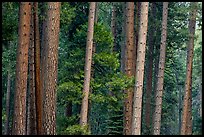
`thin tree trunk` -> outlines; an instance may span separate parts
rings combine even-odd
[[[43,111],[43,134],[48,135],[55,135],[56,133],[56,92],[57,80],[58,60],[58,49],[59,41],[60,21],[60,7],[61,3],[59,2],[48,2],[47,18],[46,25],[46,33],[45,38],[47,49],[47,54],[45,54],[45,72],[44,77],[45,83],[44,88]]]
[[[17,60],[16,65],[16,85],[14,99],[14,110],[13,125],[12,134],[15,135],[25,135],[26,133],[26,98],[27,84],[28,64],[28,52],[30,36],[29,34],[30,32],[30,27],[31,7],[31,3],[29,2],[21,2],[20,5],[19,29],[18,34],[19,38],[18,39]]]
[[[149,2],[142,2],[141,4],[140,23],[139,34],[137,52],[137,56],[136,69],[136,73],[135,80],[136,78],[134,91],[133,106],[133,110],[132,127],[132,135],[140,135],[141,133],[141,121],[142,103],[142,91],[143,87],[144,71],[145,54],[146,44],[147,27],[148,21],[148,10]]]
[[[190,92],[190,94],[188,102],[188,109],[187,122],[187,126],[186,129],[187,127],[186,132],[187,135],[192,135],[192,92]],[[190,87],[190,91],[192,91],[192,78],[191,80],[190,84],[191,82]]]
[[[82,101],[80,119],[80,125],[83,126],[87,125],[88,105],[88,101],[90,85],[91,66],[92,58],[93,43],[94,25],[95,6],[97,4],[94,2],[90,2],[89,14],[88,23],[88,32],[87,36],[86,51],[85,65],[84,69],[85,73],[84,79],[83,92],[83,96],[84,94]]]
[[[135,74],[136,70],[136,66],[137,54],[138,41],[139,29],[139,25],[140,11],[140,2],[136,2],[136,6],[135,4],[136,8],[135,21],[136,26],[135,27],[135,34],[134,45],[135,45],[133,49],[133,54],[134,52],[133,58],[134,56],[133,67],[133,72],[135,77],[136,72]]]
[[[6,119],[5,130],[5,134],[8,135],[9,135],[9,120],[10,106],[10,97],[11,87],[10,89],[11,85],[11,77],[10,70],[8,70],[7,86],[6,103]]]
[[[188,125],[193,123],[192,122],[191,120],[188,120],[189,114],[192,110],[191,109],[191,105],[189,105],[189,102],[191,102],[191,93],[192,75],[192,70],[193,58],[194,40],[196,20],[197,8],[197,2],[191,2],[191,6],[192,10],[190,14],[189,27],[189,40],[187,52],[187,57],[186,74],[185,91],[183,106],[182,120],[181,131],[181,135],[185,135],[190,133],[191,135],[192,131],[188,131]]]
[[[36,99],[35,104],[36,102],[36,108],[37,130],[37,134],[40,135],[42,134],[42,96],[41,89],[40,72],[40,38],[39,27],[38,10],[38,2],[34,2],[34,14],[33,12],[34,20],[34,45],[35,49],[34,50],[35,73],[35,95]]]
[[[134,55],[133,51],[134,53],[134,2],[127,2],[126,20],[126,42],[125,55],[126,53],[125,60],[125,74],[129,77],[135,76],[134,75],[134,71],[133,73],[134,68],[133,67]],[[130,88],[125,90],[125,94],[127,94],[127,97],[125,98],[124,111],[124,135],[129,135],[131,134],[132,114],[132,105],[133,93],[133,89],[131,86]]]
[[[91,102],[92,104],[91,100],[88,100],[88,115],[89,127],[88,127],[91,132],[91,121],[90,117],[91,113],[91,107],[92,109]],[[99,2],[96,2],[95,9],[95,13],[94,17],[95,15],[94,22],[95,23],[99,22],[98,21],[98,16]],[[92,60],[91,67],[91,79],[94,79],[94,60]],[[92,56],[94,56],[96,52],[96,46],[97,46],[95,41],[93,41],[93,45]],[[92,92],[92,88],[90,88],[90,93],[89,94],[93,93]]]
[[[145,118],[146,128],[149,130],[150,128],[150,122],[151,106],[151,101],[152,85],[152,79],[153,63],[153,58],[154,42],[154,34],[156,29],[154,25],[155,25],[156,13],[156,6],[154,1],[151,6],[151,17],[152,21],[151,26],[149,33],[149,44],[147,60],[148,60],[147,72],[146,89],[146,103],[145,110],[146,108],[145,114]],[[148,132],[149,135],[149,131]]]
[[[156,92],[156,101],[155,111],[153,122],[153,133],[154,135],[158,135],[160,134],[161,118],[162,100],[164,77],[165,59],[166,50],[166,46],[167,30],[167,25],[168,7],[168,2],[163,2],[163,8],[162,25],[161,41],[160,50],[159,67],[158,76]]]
[[[30,39],[29,56],[29,83],[28,100],[28,107],[27,124],[27,135],[35,135],[37,134],[36,127],[36,114],[35,95],[35,75],[34,70],[35,72],[34,61],[35,63],[34,58],[34,28],[33,15],[31,15],[31,24],[30,35]],[[33,8],[33,4],[32,2],[32,6]]]
[[[111,23],[111,30],[113,37],[114,42],[113,43],[113,51],[116,51],[117,50],[116,45],[116,2],[112,2],[112,8]]]
[[[125,73],[125,46],[126,40],[125,36],[126,32],[126,2],[124,2],[122,3],[123,13],[123,21],[122,25],[123,24],[122,31],[122,35],[121,50],[121,72],[124,73]]]

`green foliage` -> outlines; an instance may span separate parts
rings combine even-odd
[[[81,127],[80,125],[72,125],[74,126],[69,126],[66,130],[62,132],[62,135],[90,135],[90,132],[88,130],[88,125],[86,126]]]
[[[17,34],[15,33],[18,32],[18,14],[19,4],[16,2],[3,2],[2,5],[2,39],[3,45],[7,44],[8,41],[10,41],[14,40]]]

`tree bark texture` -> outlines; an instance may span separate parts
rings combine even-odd
[[[28,100],[28,107],[27,124],[27,135],[35,135],[37,134],[36,127],[36,114],[35,95],[35,75],[34,70],[35,72],[34,61],[35,63],[34,58],[34,24],[33,15],[31,15],[31,21],[30,38],[29,55],[29,83]],[[33,2],[32,5],[33,7]]]
[[[142,92],[143,86],[144,68],[145,57],[146,41],[147,32],[148,16],[148,10],[149,2],[141,2],[141,6],[140,21],[139,36],[138,41],[137,54],[136,69],[135,84],[134,93],[133,104],[133,108],[132,127],[132,135],[140,135],[141,133],[141,121],[142,103]]]
[[[45,63],[44,78],[45,84],[44,82],[43,109],[43,134],[48,135],[55,135],[56,133],[56,93],[57,79],[58,59],[58,52],[60,23],[60,7],[61,3],[59,2],[48,2],[47,19],[46,24],[46,28],[45,33],[46,31],[45,40],[45,45],[44,45],[47,49],[47,54],[45,54]]]
[[[40,38],[39,27],[38,10],[38,2],[34,2],[34,10],[33,14],[34,20],[34,52],[35,50],[34,54],[35,74],[35,96],[36,102],[35,100],[36,105],[36,109],[37,129],[37,133],[38,135],[42,134],[42,97],[41,88],[40,71]]]
[[[84,72],[85,72],[83,88],[83,96],[81,108],[80,119],[80,125],[83,126],[87,125],[88,105],[88,101],[90,85],[91,66],[92,58],[93,37],[94,31],[94,21],[95,7],[96,3],[94,2],[90,2],[89,12],[88,23],[87,41],[86,46],[86,52],[85,63]]]
[[[191,6],[192,10],[190,14],[189,27],[189,41],[187,51],[187,57],[186,74],[185,89],[184,98],[183,107],[182,118],[181,131],[181,135],[193,134],[191,130],[190,132],[188,126],[192,124],[191,115],[191,104],[192,100],[191,95],[192,97],[191,92],[192,76],[192,71],[193,59],[194,41],[195,30],[197,9],[197,2],[191,2],[190,8]],[[189,117],[190,119],[190,120],[188,119]]]
[[[129,77],[135,76],[134,75],[134,69],[133,67],[134,55],[133,51],[134,53],[134,2],[127,2],[126,19],[126,38],[125,55],[126,53],[125,60],[125,74]],[[131,88],[127,89],[124,91],[127,96],[125,99],[124,110],[124,134],[126,135],[130,135],[131,133],[132,115],[132,107],[133,91],[133,87],[129,87]]]
[[[17,54],[16,71],[16,80],[14,100],[14,110],[13,125],[12,134],[15,135],[25,135],[26,133],[26,98],[27,84],[28,64],[28,52],[30,36],[29,34],[30,32],[30,25],[31,7],[31,3],[29,2],[21,2],[20,5],[20,15],[19,19],[18,42]]]
[[[151,101],[152,85],[152,79],[153,63],[153,58],[154,42],[154,34],[156,30],[155,26],[156,12],[156,6],[154,1],[151,6],[151,17],[152,21],[149,32],[149,46],[147,54],[148,54],[147,58],[148,62],[147,66],[146,89],[146,96],[145,113],[145,120],[146,128],[149,129],[150,129],[150,122],[151,106]]]
[[[163,2],[163,8],[162,25],[161,42],[160,49],[159,66],[157,81],[156,95],[156,99],[154,115],[153,124],[153,134],[155,135],[159,135],[160,133],[161,119],[162,101],[163,87],[164,75],[165,61],[166,47],[167,29],[167,25],[168,7],[168,2]]]

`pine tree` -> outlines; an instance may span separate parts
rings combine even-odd
[[[187,51],[187,57],[186,74],[185,91],[183,106],[182,119],[181,131],[181,135],[187,135],[192,134],[192,118],[191,114],[192,112],[191,108],[192,109],[191,105],[192,101],[191,89],[192,83],[192,73],[193,57],[194,43],[194,39],[196,24],[197,5],[197,2],[191,2],[190,6],[191,8],[191,10],[189,22],[189,41]]]
[[[13,125],[12,134],[15,135],[25,135],[26,133],[26,98],[27,84],[28,64],[28,52],[30,36],[29,34],[30,32],[30,28],[31,8],[31,3],[29,2],[21,2],[20,5],[20,11],[18,37],[18,44],[17,53],[16,72],[15,92],[14,99],[14,110]]]
[[[156,95],[156,104],[154,113],[153,124],[153,133],[154,135],[158,135],[160,134],[161,118],[162,101],[163,87],[164,75],[165,61],[166,47],[167,29],[167,25],[168,7],[168,2],[163,2],[163,8],[162,25],[161,41],[160,50],[159,67],[157,82]]]
[[[125,73],[128,77],[132,77],[134,73],[133,70],[134,53],[133,54],[134,48],[134,2],[127,2],[126,19],[126,36],[125,57]],[[127,89],[124,91],[127,96],[125,99],[124,110],[124,134],[126,135],[130,135],[131,133],[132,115],[132,104],[133,92],[133,88],[131,87],[128,89]]]
[[[89,14],[88,21],[88,30],[87,37],[86,50],[85,65],[84,70],[85,74],[84,78],[83,93],[84,96],[83,96],[81,108],[80,121],[80,125],[83,126],[87,125],[88,119],[87,120],[88,110],[88,101],[90,86],[91,68],[92,57],[93,43],[94,25],[95,6],[97,4],[94,2],[90,2]]]
[[[147,33],[148,15],[148,10],[149,2],[142,2],[141,4],[140,23],[138,43],[137,52],[136,70],[135,81],[134,95],[133,100],[133,107],[132,130],[132,135],[140,135],[141,133],[141,121],[142,103],[142,94],[143,82],[144,68],[145,56],[146,38]]]
[[[39,27],[38,10],[38,2],[34,2],[34,14],[33,12],[34,20],[34,51],[35,51],[34,54],[35,73],[35,94],[36,102],[35,100],[36,105],[36,109],[37,129],[37,133],[38,135],[42,134],[42,97],[41,88],[40,71],[40,40]]]
[[[45,81],[44,85],[44,89],[43,94],[44,92],[43,99],[43,117],[44,115],[43,122],[43,134],[48,135],[55,135],[56,133],[56,89],[57,83],[58,53],[59,38],[60,18],[60,7],[61,3],[59,2],[48,2],[47,19],[46,24],[45,37],[44,35],[45,45],[43,45],[47,48],[45,56],[45,60],[44,81]]]

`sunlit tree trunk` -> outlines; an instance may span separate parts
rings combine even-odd
[[[31,7],[31,3],[29,2],[21,2],[20,5],[20,14],[19,21],[18,40],[17,56],[16,69],[16,79],[15,86],[14,105],[14,110],[13,125],[12,134],[15,135],[25,135],[26,133],[26,98],[27,84],[28,64],[28,52],[30,36],[29,34],[30,32],[30,27]]]
[[[89,12],[88,25],[87,39],[86,48],[85,66],[84,69],[85,74],[84,79],[83,92],[83,96],[81,108],[80,119],[80,125],[83,126],[87,125],[87,121],[88,121],[87,117],[88,113],[88,101],[90,85],[91,67],[92,57],[93,43],[94,25],[95,6],[97,4],[94,2],[90,2]]]
[[[192,111],[191,104],[192,100],[191,95],[192,90],[191,92],[192,78],[192,71],[193,59],[194,41],[195,30],[197,9],[197,2],[191,2],[190,8],[191,8],[189,24],[189,41],[187,51],[187,57],[186,74],[185,90],[183,106],[182,119],[181,131],[181,135],[185,135],[192,134],[192,114],[191,116]]]
[[[47,18],[46,25],[45,45],[43,46],[47,46],[47,54],[45,54],[45,61],[44,80],[45,81],[44,88],[44,93],[43,98],[44,96],[43,103],[43,134],[48,135],[55,135],[56,133],[56,91],[57,81],[58,61],[58,52],[60,23],[60,7],[61,3],[59,2],[48,2]]]
[[[142,91],[143,87],[144,71],[145,54],[146,44],[147,29],[148,19],[148,12],[149,2],[141,2],[140,22],[139,34],[137,52],[136,70],[135,81],[135,85],[134,92],[133,105],[132,124],[132,135],[140,135],[141,133],[141,123],[142,101]]]
[[[134,56],[134,20],[134,2],[127,2],[126,19],[126,38],[125,55],[125,73],[128,77],[132,77],[134,73],[133,70],[134,70],[133,66]],[[128,89],[127,89],[124,91],[127,96],[125,99],[124,110],[124,135],[129,135],[131,134],[132,114],[132,106],[133,92],[133,88],[131,87]]]
[[[167,25],[168,7],[168,2],[163,2],[163,8],[162,25],[161,42],[160,49],[159,66],[158,76],[157,80],[156,95],[156,102],[153,121],[153,133],[154,135],[158,135],[160,134],[161,118],[162,100],[164,77],[165,59],[166,50],[166,46],[167,30]]]

